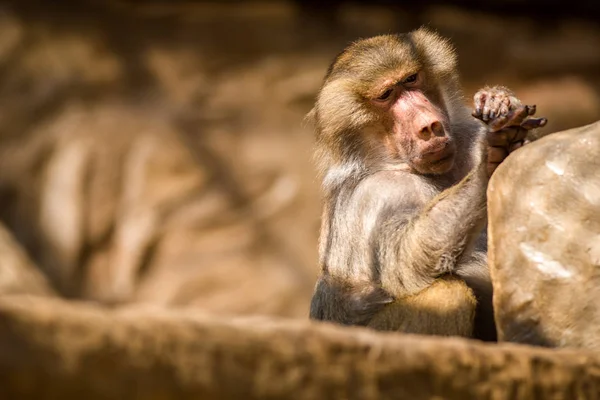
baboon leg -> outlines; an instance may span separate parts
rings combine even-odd
[[[381,311],[373,317],[368,326],[377,330],[396,331],[405,333],[437,335],[442,336],[454,336],[471,337],[473,333],[475,313],[477,304],[473,291],[462,280],[455,278],[443,278],[438,280],[428,288],[415,295],[400,299],[388,305]]]

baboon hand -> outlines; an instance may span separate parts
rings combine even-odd
[[[523,146],[528,131],[546,125],[547,118],[530,118],[536,113],[536,106],[523,105],[509,89],[502,87],[483,88],[474,95],[475,110],[472,115],[488,124],[487,141],[488,146],[487,151],[488,175],[491,175],[498,165],[513,151]]]
[[[486,87],[479,90],[474,97],[474,111],[472,115],[476,118],[488,123],[500,116],[506,115],[521,105],[521,103],[508,88],[500,86],[493,87]]]
[[[488,125],[491,132],[498,132],[506,128],[522,127],[525,131],[544,126],[547,122],[547,118],[528,118],[536,113],[536,106],[522,105],[520,100],[514,96],[513,92],[507,88],[500,86],[494,87],[487,87],[480,90],[474,95],[474,112],[471,114],[476,118],[480,119]]]
[[[489,145],[495,147],[504,147],[509,153],[522,146],[529,130],[544,126],[547,122],[547,118],[530,118],[536,113],[536,106],[520,105],[507,113],[498,116],[488,122],[487,140]]]

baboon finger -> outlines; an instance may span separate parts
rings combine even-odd
[[[500,117],[505,116],[509,113],[510,109],[511,102],[509,97],[505,97],[501,102],[498,109],[498,112],[497,116]]]
[[[482,92],[477,92],[474,97],[474,101],[475,109],[472,115],[477,118],[478,118],[482,117],[483,107],[486,101],[487,96],[485,92],[481,91]]]
[[[532,106],[528,106],[528,114],[529,116],[533,116],[536,112],[536,105],[530,105]]]
[[[494,95],[490,95],[492,96],[488,96],[482,111],[482,119],[486,122],[490,120],[491,117],[492,119],[494,105],[495,97]]]
[[[547,119],[545,118],[530,118],[520,123],[521,127],[527,130],[535,129],[536,128],[545,126],[547,123]]]

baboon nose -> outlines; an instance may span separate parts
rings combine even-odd
[[[444,130],[442,124],[438,121],[434,121],[431,123],[426,125],[420,129],[419,133],[419,137],[424,140],[428,140],[435,136],[444,136]]]

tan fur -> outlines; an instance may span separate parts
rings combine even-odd
[[[350,325],[363,325],[374,329],[433,335],[475,337],[494,340],[493,317],[489,307],[483,312],[492,319],[485,320],[480,329],[478,297],[492,304],[485,254],[485,239],[481,240],[486,214],[486,189],[488,180],[484,147],[478,145],[483,126],[472,117],[462,98],[456,67],[456,54],[447,40],[425,28],[403,35],[384,35],[357,41],[338,56],[328,71],[314,107],[306,118],[315,124],[317,139],[317,154],[324,177],[325,200],[320,242],[320,259],[322,274],[316,286],[311,306],[310,318]],[[443,133],[429,143],[443,136],[456,148],[454,163],[438,172],[425,162],[425,171],[415,168],[414,159],[428,155],[421,149],[427,143],[410,129],[411,112],[394,114],[376,102],[383,91],[400,86],[397,96],[425,96],[428,102],[414,106],[415,112],[428,112],[426,106],[436,111],[445,124]],[[419,74],[418,86],[406,85],[404,79],[411,74]]]
[[[436,280],[430,287],[415,295],[397,299],[373,317],[367,326],[374,329],[399,331],[405,333],[471,337],[473,332],[473,326],[477,302],[472,290],[460,279],[449,277]]]

